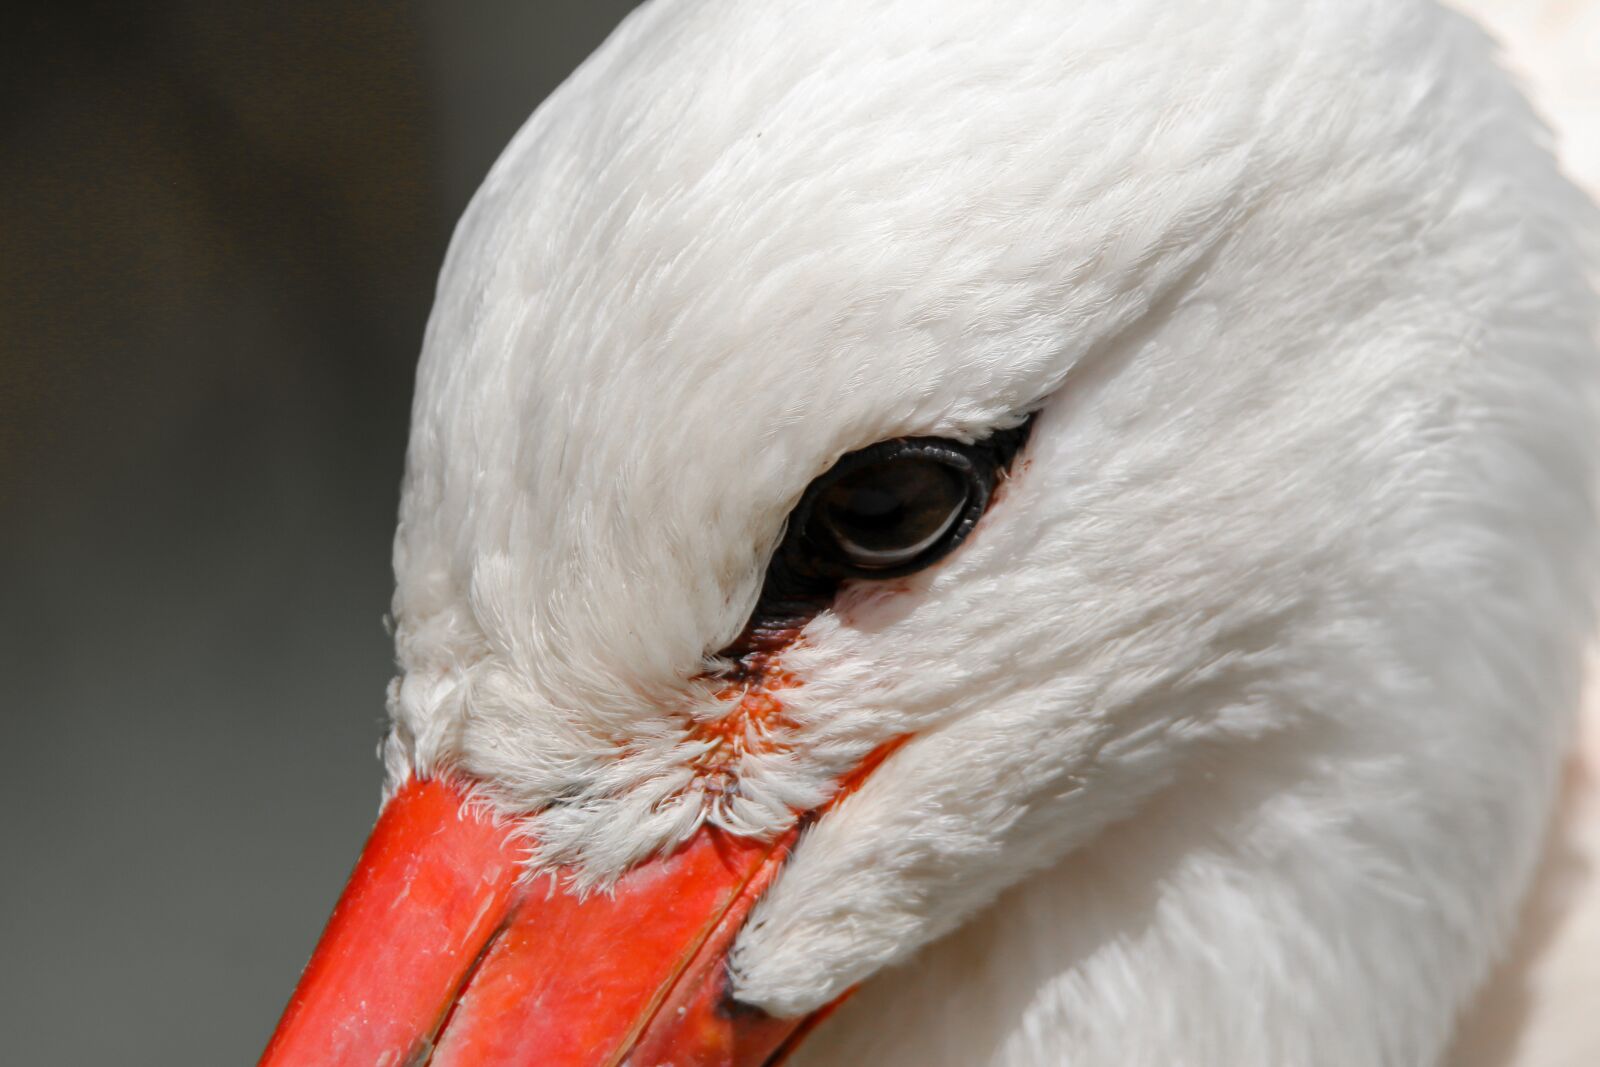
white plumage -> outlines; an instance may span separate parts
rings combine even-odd
[[[1413,1065],[1435,1063],[1508,939],[1549,818],[1591,624],[1597,306],[1584,272],[1594,211],[1558,173],[1521,98],[1492,67],[1490,42],[1468,22],[1420,0],[1032,1],[656,0],[642,8],[533,116],[488,177],[452,241],[422,359],[396,561],[399,660],[387,754],[393,778],[450,765],[478,776],[537,843],[534,865],[571,864],[589,887],[682,840],[704,819],[753,835],[784,830],[869,752],[900,735],[913,740],[809,831],[731,958],[740,996],[780,1015],[808,1012],[870,978],[795,1062],[895,1065]],[[783,718],[753,726],[745,752],[707,776],[702,725],[727,713],[702,669],[744,626],[789,508],[838,455],[896,435],[980,436],[1041,412],[1019,469],[968,545],[936,568],[896,582],[850,586],[784,655]]]
[[[1600,1024],[1593,1007],[1600,988],[1600,672],[1591,656],[1578,735],[1531,899],[1524,905],[1510,954],[1468,1010],[1448,1061],[1451,1067],[1583,1067],[1600,1061]],[[1592,197],[1600,195],[1600,5],[1590,0],[1455,0],[1456,5],[1478,18],[1502,41],[1504,62],[1528,90],[1535,106],[1552,128],[1563,168]]]

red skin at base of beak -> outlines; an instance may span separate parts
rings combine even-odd
[[[769,1067],[791,1051],[806,1019],[777,1019],[731,1000],[727,993],[726,954],[750,909],[777,874],[797,831],[774,842],[756,842],[705,826],[678,850],[629,870],[611,890],[580,898],[560,888],[551,874],[518,884],[520,849],[509,830],[475,810],[464,787],[449,780],[410,781],[389,800],[263,1057],[261,1067],[603,1067]]]

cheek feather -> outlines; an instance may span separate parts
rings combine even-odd
[[[803,685],[800,679],[780,666],[776,654],[760,653],[742,658],[715,697],[719,705],[711,709],[715,716],[691,720],[687,734],[689,741],[702,749],[692,762],[697,780],[708,795],[715,796],[737,789],[736,770],[746,756],[770,756],[789,751],[795,722],[786,715],[781,692]]]

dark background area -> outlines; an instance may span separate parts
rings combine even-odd
[[[375,758],[392,655],[382,623],[390,592],[389,556],[416,354],[449,231],[484,171],[530,111],[634,5],[626,0],[410,5],[330,0],[224,4],[189,2],[42,5],[10,17],[0,55],[0,820],[0,1061],[19,1064],[215,1065],[254,1062],[375,815],[382,772]]]

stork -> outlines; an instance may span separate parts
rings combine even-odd
[[[1424,0],[1013,0],[656,0],[641,7],[529,120],[491,171],[454,235],[425,337],[394,557],[398,677],[390,688],[386,800],[375,831],[262,1061],[267,1067],[870,1064],[876,1067],[1415,1067],[1439,1062],[1514,932],[1556,802],[1594,618],[1597,301],[1585,274],[1594,210],[1557,169],[1536,120],[1473,23]]]

